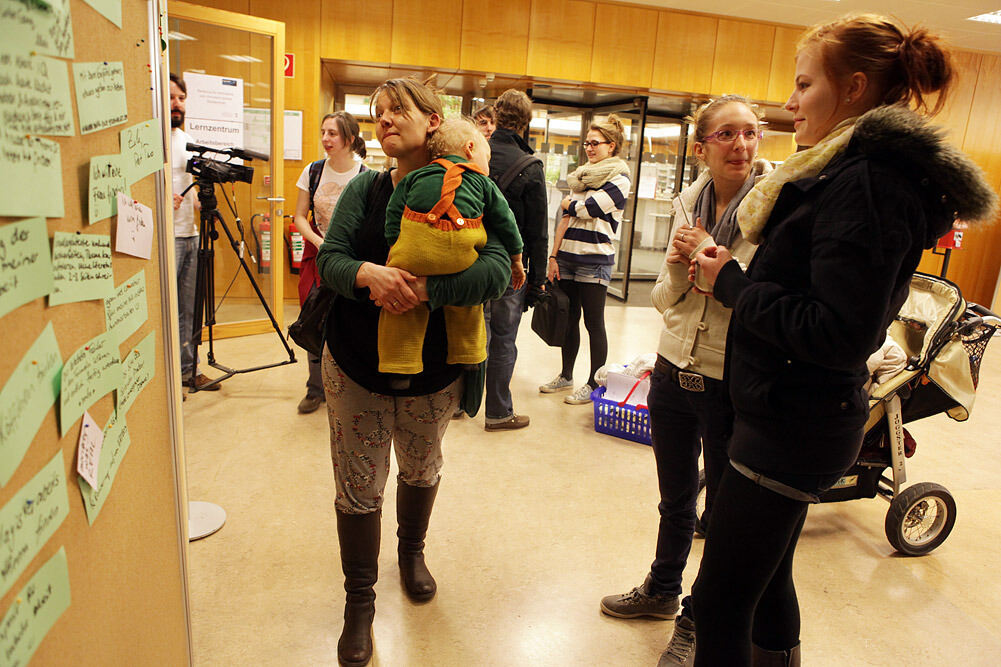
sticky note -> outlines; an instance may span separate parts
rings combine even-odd
[[[117,193],[123,193],[128,195],[130,191],[126,175],[123,156],[118,155],[93,156],[90,161],[88,191],[88,219],[89,225],[117,214]]]
[[[122,130],[120,134],[120,151],[123,157],[127,174],[128,183],[133,183],[163,168],[165,160],[161,125],[153,120],[148,120]]]
[[[35,218],[11,224],[0,225],[0,317],[18,307],[51,292],[53,285],[52,266],[46,221],[42,218]]]
[[[83,417],[77,448],[77,472],[88,484],[95,486],[97,482],[98,467],[103,439],[103,433],[98,425],[86,410]]]
[[[105,299],[106,330],[119,345],[135,332],[148,318],[148,312],[145,271],[141,269],[138,273],[126,280],[116,288],[114,295]]]
[[[119,467],[130,445],[130,438],[125,415],[112,415],[103,431],[104,437],[99,467],[97,484],[94,488],[78,477],[78,482],[89,524],[93,525],[105,502],[110,492]]]
[[[117,193],[117,226],[115,251],[146,259],[150,259],[153,239],[153,213],[151,208],[137,201],[133,200],[124,193]]]
[[[53,325],[50,321],[22,358],[0,391],[0,485],[6,485],[21,462],[46,415],[54,404],[59,393],[60,376],[62,360]],[[7,345],[14,345],[16,341],[8,341]]]
[[[121,0],[85,0],[86,3],[92,7],[119,28],[122,28],[122,9]]]
[[[111,257],[110,235],[103,235],[60,232],[55,232],[53,239],[52,261],[53,271],[53,289],[49,296],[49,306],[92,299],[103,299],[115,293]]]
[[[0,216],[42,216],[52,218],[60,218],[64,216],[61,156],[59,143],[32,135],[9,131],[0,124],[0,181],[3,187],[3,194],[0,198]]]
[[[121,367],[117,344],[106,331],[92,339],[67,359],[64,365],[61,377],[60,410],[59,415],[61,435],[65,435],[78,418],[100,398],[120,386],[122,377]]]
[[[123,64],[119,62],[74,62],[73,65],[80,130],[83,135],[127,122],[127,105]]]
[[[0,596],[4,595],[60,526],[70,511],[63,453],[61,448],[51,460],[0,509],[0,533],[3,537],[3,549],[0,553]]]
[[[155,334],[151,331],[140,343],[122,359],[122,379],[117,395],[117,414],[126,415],[139,393],[149,384],[155,373]]]
[[[21,55],[5,47],[0,49],[0,123],[9,131],[50,135],[73,136],[75,131],[69,85],[68,64],[62,61],[42,56]]]
[[[0,32],[9,48],[28,55],[32,50],[37,53],[65,58],[74,58],[73,30],[69,0],[45,0],[45,2],[26,2],[22,0],[0,0]]]
[[[61,547],[32,577],[14,598],[0,625],[0,654],[8,665],[27,665],[51,628],[71,603],[70,582],[65,547]]]

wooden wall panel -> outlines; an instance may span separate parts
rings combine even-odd
[[[765,100],[768,94],[770,67],[775,36],[775,26],[732,20],[720,19],[717,34],[712,80],[709,92],[713,95],[721,95],[730,93],[741,94],[756,100]]]
[[[531,0],[530,26],[526,68],[526,74],[530,76],[581,81],[591,81],[591,65],[595,15],[595,3],[578,0]]]
[[[525,75],[532,0],[467,0],[463,2],[460,65],[463,70],[468,70]]]
[[[392,16],[392,39],[391,60],[392,64],[400,64],[449,69],[458,69],[460,62],[460,40],[455,29],[462,24],[462,0],[440,0],[431,6],[422,0],[394,0]],[[451,30],[445,28],[452,26]]]
[[[320,56],[325,59],[354,60],[387,63],[391,61],[393,10],[393,0],[366,0],[363,6],[348,0],[322,0],[320,18],[306,28],[320,33]]]
[[[696,93],[708,91],[711,85],[718,19],[712,17],[661,11],[659,17],[651,87],[656,89]]]
[[[977,82],[982,58],[981,54],[969,52],[957,51],[954,55],[954,62],[957,72],[957,79],[943,109],[934,121],[946,128],[950,141],[958,147],[962,147],[964,143],[973,99],[977,86]]]
[[[796,44],[803,32],[800,28],[781,27],[776,27],[768,83],[768,88],[765,100],[773,102],[784,103],[792,92],[795,75],[795,66]]]
[[[593,48],[591,59],[591,81],[626,86],[649,87],[651,83],[657,35],[658,11],[628,6],[613,5],[598,3],[596,7]]]

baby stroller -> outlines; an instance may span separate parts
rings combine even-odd
[[[917,272],[912,278],[908,297],[888,330],[888,335],[903,348],[908,358],[907,367],[877,387],[870,398],[870,408],[861,450],[856,462],[834,486],[820,497],[820,502],[837,502],[879,495],[890,502],[884,526],[887,539],[894,548],[907,555],[925,555],[943,543],[953,528],[956,516],[956,503],[948,490],[939,484],[924,482],[901,489],[906,480],[905,459],[913,455],[916,445],[904,428],[904,424],[943,412],[956,421],[967,420],[973,406],[981,361],[991,337],[1001,325],[1001,318],[986,308],[964,300],[957,285],[945,279]],[[704,493],[700,487],[698,512],[701,517],[704,506]],[[883,474],[889,467],[892,479]]]

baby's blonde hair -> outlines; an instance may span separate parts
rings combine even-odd
[[[471,119],[463,116],[453,116],[443,120],[438,128],[428,140],[428,148],[431,159],[435,159],[447,155],[463,155],[465,146],[470,141],[486,141],[482,134]]]

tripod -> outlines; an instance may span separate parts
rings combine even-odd
[[[208,329],[208,344],[207,363],[214,368],[223,371],[223,375],[200,387],[192,380],[190,392],[206,390],[239,373],[247,373],[297,362],[294,352],[289,345],[239,248],[240,244],[233,236],[218,210],[215,192],[215,181],[203,174],[196,177],[193,186],[198,187],[198,198],[201,209],[200,218],[200,235],[197,262],[194,314],[191,343],[193,347],[192,378],[197,377],[198,351],[203,325]],[[261,304],[267,313],[273,327],[289,356],[289,360],[243,369],[232,369],[217,362],[214,355],[213,327],[215,323],[214,243],[219,236],[216,223],[223,229],[244,273],[252,285]]]

